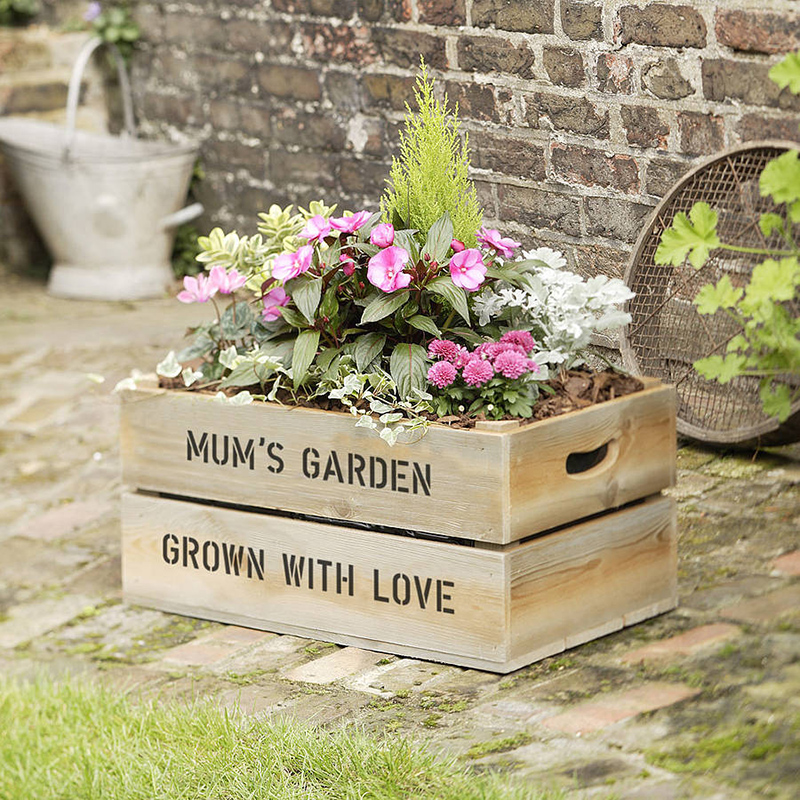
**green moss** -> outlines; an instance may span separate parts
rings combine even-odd
[[[490,740],[478,743],[470,747],[465,756],[471,759],[479,759],[491,754],[508,752],[525,745],[533,741],[531,735],[525,732],[521,732],[513,736]]]
[[[255,669],[245,673],[227,672],[225,675],[226,680],[239,686],[247,686],[257,682],[261,678],[265,675],[274,673],[274,670]]]
[[[442,717],[442,715],[438,713],[432,713],[422,720],[421,724],[425,727],[429,728],[433,728],[438,726],[439,721]]]

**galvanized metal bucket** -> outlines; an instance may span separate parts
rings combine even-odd
[[[68,91],[66,127],[24,118],[0,118],[0,144],[23,198],[54,260],[47,288],[50,294],[62,297],[115,300],[160,297],[173,279],[170,260],[176,226],[200,215],[204,209],[197,203],[182,209],[199,147],[194,143],[178,145],[136,139],[131,90],[123,60],[116,47],[109,45],[117,64],[124,105],[125,133],[119,137],[77,131],[75,127],[82,75],[93,51],[105,42],[96,38],[87,42],[75,62]]]

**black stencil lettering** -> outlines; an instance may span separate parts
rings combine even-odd
[[[242,447],[237,436],[233,436],[233,466],[237,467],[239,463],[248,464],[250,470],[254,470],[254,440],[249,439],[244,449]]]
[[[302,468],[304,476],[311,479],[314,479],[318,477],[320,472],[320,468],[318,460],[319,456],[319,452],[314,448],[308,447],[304,449],[302,456]],[[313,459],[309,457],[313,454]]]
[[[344,480],[336,451],[331,451],[328,458],[325,471],[322,480],[327,481],[331,476],[335,475],[337,479],[340,483],[344,483]]]
[[[237,551],[237,546],[233,544],[228,544],[222,543],[223,557],[224,565],[226,574],[231,574],[232,569],[234,575],[239,576],[241,571],[242,563],[245,554],[244,547],[239,545]]]
[[[267,450],[268,456],[275,462],[276,466],[271,464],[267,467],[270,472],[277,474],[283,471],[285,465],[283,459],[274,451],[279,451],[284,449],[282,444],[278,442],[272,442],[268,445]]]
[[[413,462],[413,493],[418,495],[420,486],[425,495],[430,496],[431,474],[431,464],[425,464],[425,474],[423,475],[421,467],[417,462]]]
[[[387,467],[386,463],[381,457],[375,456],[370,456],[369,464],[370,484],[370,488],[384,488],[387,484]],[[381,471],[381,477],[378,481],[377,474],[377,466],[380,465]]]
[[[206,570],[213,572],[218,570],[220,561],[219,547],[216,542],[209,540],[203,543],[202,554],[203,565]],[[209,558],[209,549],[213,554],[213,562]]]
[[[282,556],[286,585],[294,585],[299,587],[302,581],[305,562],[305,557],[301,556],[298,558],[293,554],[287,557],[287,554],[283,553]]]
[[[411,592],[411,582],[407,575],[402,573],[398,573],[393,576],[393,596],[396,603],[402,605],[406,605],[410,602]],[[400,591],[400,584],[402,584],[402,591]]]
[[[215,463],[222,466],[228,462],[229,452],[229,437],[227,434],[220,437],[216,434],[212,434],[211,439],[212,458]],[[218,456],[218,442],[221,437],[222,443],[222,456]]]
[[[191,430],[187,430],[187,460],[191,461],[193,456],[199,459],[202,454],[203,462],[208,463],[208,435],[204,432],[201,436],[198,444],[193,433]]]
[[[358,482],[362,487],[366,486],[362,473],[366,466],[366,461],[361,455],[353,453],[348,453],[348,483],[353,486],[354,482],[354,476],[358,478]]]
[[[199,550],[199,543],[192,537],[183,536],[183,566],[188,567],[188,559],[190,558],[195,569],[199,569],[198,563],[196,557]]]
[[[373,569],[373,596],[375,601],[389,603],[389,596],[385,597],[380,595],[379,590],[380,578],[380,574],[378,569]]]
[[[174,534],[165,534],[162,541],[162,557],[165,562],[173,565],[178,563],[180,557],[179,540]]]
[[[403,460],[398,460],[392,459],[391,464],[391,478],[392,490],[407,494],[410,490],[405,486],[401,486],[399,482],[406,480],[406,474],[398,469],[401,466],[408,466],[408,462]]]
[[[250,546],[247,549],[248,578],[252,578],[254,570],[259,580],[264,581],[264,553],[263,549],[259,549],[256,553]]]

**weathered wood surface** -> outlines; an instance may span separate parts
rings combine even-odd
[[[123,479],[132,488],[426,532],[471,540],[503,544],[653,494],[675,482],[674,389],[656,383],[638,393],[549,420],[500,430],[460,430],[434,425],[417,442],[390,447],[370,431],[355,428],[351,415],[266,404],[235,406],[217,403],[208,395],[147,389],[124,392],[121,419]],[[604,460],[583,474],[568,475],[565,464],[571,453],[590,451],[608,444]]]
[[[123,499],[123,587],[126,601],[183,614],[504,673],[675,606],[675,531],[673,502],[660,496],[527,541],[500,548],[439,542],[138,494],[126,494]]]

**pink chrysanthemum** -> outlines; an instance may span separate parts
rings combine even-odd
[[[488,342],[479,346],[475,351],[493,361],[501,354],[508,351],[517,352],[526,357],[528,353],[519,345],[509,342]]]
[[[540,372],[540,368],[536,361],[532,359],[527,359],[529,371],[535,373],[533,374],[537,374]]]
[[[499,354],[494,361],[494,368],[505,377],[510,378],[517,378],[529,372],[529,359],[524,355],[515,351],[509,350]]]
[[[473,386],[479,386],[484,384],[490,380],[494,374],[494,370],[489,361],[479,358],[470,361],[464,368],[462,372],[462,376],[466,384]]]
[[[429,358],[441,358],[454,364],[464,349],[451,340],[434,340],[429,343],[428,354]]]
[[[467,348],[461,348],[461,351],[454,363],[457,368],[463,368],[472,361],[477,360],[481,360],[482,356],[476,352],[470,352],[465,349]]]
[[[444,388],[451,385],[455,381],[457,373],[453,364],[446,360],[434,363],[429,369],[427,373],[428,382],[440,388]]]
[[[526,354],[531,352],[535,346],[534,340],[531,334],[525,330],[514,330],[504,333],[500,338],[500,342],[509,342],[521,346],[524,350]]]

